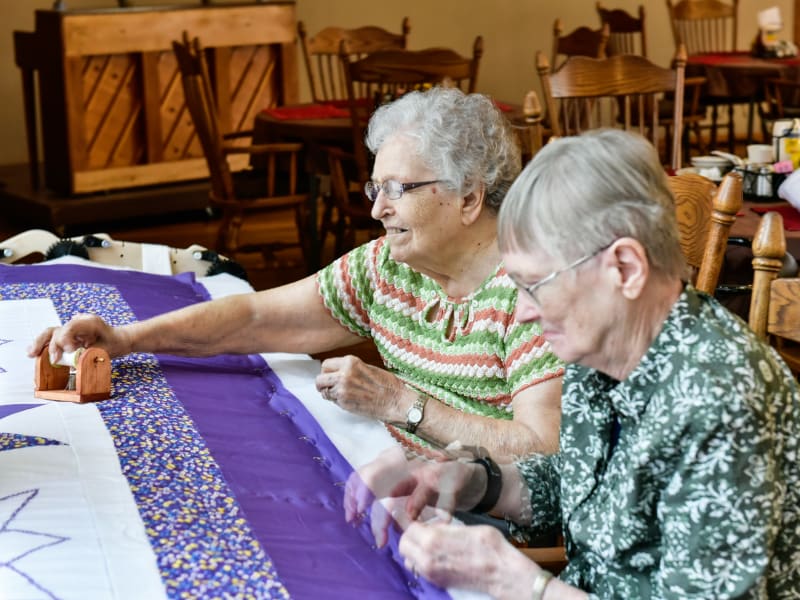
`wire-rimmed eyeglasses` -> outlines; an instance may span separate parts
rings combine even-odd
[[[611,244],[599,248],[594,252],[586,255],[559,269],[555,270],[535,283],[526,286],[509,273],[509,276],[518,288],[526,293],[530,299],[537,307],[542,307],[536,295],[537,291],[544,285],[553,281],[560,275],[581,265],[587,262],[605,250],[609,248]]]
[[[381,190],[389,200],[399,200],[405,192],[427,185],[440,182],[442,180],[434,180],[418,182],[402,183],[392,179],[388,179],[380,183],[369,181],[364,185],[364,191],[368,199],[372,202],[376,201]]]

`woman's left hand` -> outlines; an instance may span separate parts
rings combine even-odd
[[[322,362],[320,375],[316,377],[316,386],[323,397],[335,403],[346,410],[392,423],[405,422],[405,415],[408,408],[414,401],[416,397],[413,391],[409,390],[399,378],[384,369],[369,365],[355,356],[348,355],[341,357],[329,358]]]

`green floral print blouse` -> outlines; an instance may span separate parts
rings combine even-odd
[[[517,463],[530,491],[533,525],[528,531],[511,527],[518,538],[559,523],[563,528],[569,564],[560,577],[597,598],[800,598],[800,397],[795,379],[775,351],[758,340],[746,324],[709,297],[687,286],[646,355],[626,380],[619,382],[591,369],[570,364],[565,375],[562,403],[561,453],[555,456],[532,456]]]

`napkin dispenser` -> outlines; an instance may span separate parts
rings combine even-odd
[[[70,354],[65,354],[57,365],[50,362],[47,345],[36,358],[34,374],[34,396],[43,399],[81,403],[97,401],[111,398],[111,362],[107,352],[99,348],[86,348]]]
[[[798,52],[797,46],[792,41],[779,39],[778,35],[783,27],[782,19],[779,7],[772,7],[758,12],[758,19],[759,31],[753,43],[752,52],[755,56],[767,58],[780,58],[796,56]]]
[[[777,190],[786,178],[787,174],[775,172],[771,166],[763,165],[748,165],[741,167],[737,167],[734,169],[742,178],[742,191],[745,198],[750,200],[759,201],[773,201],[777,199]]]

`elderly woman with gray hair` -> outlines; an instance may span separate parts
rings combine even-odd
[[[371,511],[377,541],[384,544],[392,513],[407,526],[398,546],[409,567],[441,585],[478,589],[498,598],[798,598],[800,579],[800,398],[794,377],[775,351],[757,339],[744,322],[686,282],[671,193],[655,149],[642,137],[616,130],[603,130],[552,142],[533,159],[509,192],[498,217],[503,262],[521,291],[516,317],[523,322],[538,322],[556,354],[568,363],[563,384],[560,454],[534,455],[500,466],[483,454],[472,460],[408,461],[389,452],[348,480],[345,507],[348,520],[359,519],[377,495],[392,508]],[[447,510],[486,510],[515,522],[511,532],[522,537],[555,523],[562,527],[569,564],[558,580],[522,555],[493,528],[418,520],[427,505]]]
[[[382,222],[387,235],[357,248],[310,277],[279,288],[207,302],[119,328],[111,328],[96,316],[82,316],[39,336],[30,351],[35,356],[46,343],[55,358],[80,346],[96,345],[107,349],[112,357],[131,352],[169,353],[202,357],[219,353],[284,352],[314,353],[346,348],[368,337],[374,340],[386,368],[372,367],[353,355],[325,359],[316,383],[323,396],[348,410],[383,420],[398,439],[422,452],[422,446],[444,446],[457,440],[486,446],[496,455],[522,455],[533,451],[552,452],[557,449],[562,364],[551,352],[538,327],[513,321],[518,292],[501,263],[497,240],[497,210],[520,169],[520,156],[511,128],[488,97],[436,87],[428,92],[412,92],[376,111],[369,124],[367,143],[376,156],[371,180],[365,186],[374,218]]]

